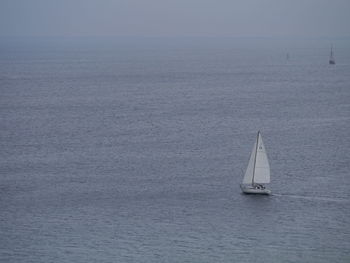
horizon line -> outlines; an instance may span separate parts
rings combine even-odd
[[[350,39],[350,35],[348,36],[342,35],[344,36],[284,36],[227,36],[222,35],[220,36],[198,35],[139,35],[0,35],[0,38],[151,38],[166,38],[170,39],[181,38],[197,38],[220,39]]]

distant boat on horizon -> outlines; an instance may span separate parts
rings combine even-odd
[[[243,193],[248,194],[263,194],[267,195],[271,194],[271,191],[265,188],[264,184],[270,183],[270,168],[264,144],[263,143],[260,131],[258,131],[257,136],[250,158],[243,180],[240,186]]]
[[[331,49],[329,63],[330,65],[334,65],[335,63],[335,61],[333,53],[333,46],[332,44]]]

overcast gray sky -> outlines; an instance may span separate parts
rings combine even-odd
[[[217,36],[240,37],[327,37],[350,36],[350,0],[0,0],[0,36]]]

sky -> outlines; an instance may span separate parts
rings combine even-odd
[[[13,36],[118,36],[167,37],[197,36],[214,37],[350,37],[350,0],[0,0],[0,37]]]

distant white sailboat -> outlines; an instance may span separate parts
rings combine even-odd
[[[243,192],[247,194],[271,194],[271,191],[265,188],[264,184],[270,183],[270,169],[265,147],[263,143],[260,131],[258,131],[257,138],[253,148],[247,168],[244,176],[242,184],[240,186]]]
[[[329,64],[334,65],[335,63],[335,61],[333,53],[333,46],[331,46],[331,50],[330,55]]]

